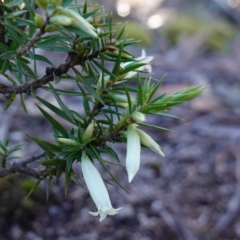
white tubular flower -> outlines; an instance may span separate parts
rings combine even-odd
[[[126,167],[128,175],[128,179],[130,183],[131,182],[139,169],[140,165],[140,150],[141,152],[140,139],[138,133],[135,128],[131,125],[129,125],[127,129],[127,150],[126,163]]]
[[[87,153],[83,153],[82,156],[81,160],[81,164],[83,176],[89,191],[94,202],[98,210],[98,212],[89,212],[91,215],[96,216],[100,215],[100,219],[99,220],[100,222],[105,219],[107,215],[114,215],[118,213],[118,212],[121,208],[114,209],[112,206],[109,195],[104,183],[100,174],[96,168],[86,154]]]
[[[140,140],[142,144],[150,149],[156,153],[161,155],[164,156],[165,156],[163,152],[162,152],[160,147],[148,134],[143,131],[139,129],[136,129],[137,132],[140,138]]]
[[[139,57],[135,59],[142,63],[145,63],[145,65],[138,68],[135,70],[141,71],[145,70],[149,73],[153,72],[152,71],[152,68],[150,64],[150,63],[153,59],[155,57],[151,56],[146,56],[146,53],[144,49],[142,51],[142,55]],[[130,71],[132,72],[128,72],[124,77],[125,78],[130,78],[137,74],[137,72],[135,71]],[[132,62],[127,62],[125,63],[121,63],[121,65],[120,65],[123,69],[127,67],[128,65],[134,63]]]
[[[142,54],[141,57],[139,57],[136,59],[142,62],[147,64],[143,66],[138,69],[139,70],[145,70],[149,73],[153,72],[152,71],[152,67],[149,63],[155,58],[152,56],[146,56],[146,52],[143,48],[142,50]]]
[[[94,27],[86,20],[79,14],[73,10],[61,7],[62,6],[57,6],[54,12],[54,17],[57,16],[61,16],[70,18],[72,20],[71,25],[73,27],[77,28],[82,31],[86,33],[90,36],[94,38],[98,38],[98,36]],[[65,24],[65,25],[62,26],[70,26]],[[65,18],[64,18],[65,20],[67,19]],[[70,21],[66,22],[69,23],[69,22]],[[50,19],[51,20],[53,17]],[[61,23],[60,25],[62,25]]]

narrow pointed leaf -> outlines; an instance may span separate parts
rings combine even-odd
[[[12,104],[15,100],[16,98],[16,93],[13,93],[8,100],[4,108],[4,111],[8,109]]]

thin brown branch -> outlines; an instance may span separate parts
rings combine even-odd
[[[40,159],[41,158],[45,156],[45,153],[42,153],[36,156],[33,156],[25,160],[20,163],[22,166],[25,166],[30,163]]]
[[[45,29],[49,23],[49,21],[50,17],[48,15],[45,20],[44,24],[41,28],[37,30],[32,38],[26,45],[21,47],[18,51],[18,56],[22,56],[27,53],[27,51],[33,47],[41,36],[45,33]]]
[[[93,59],[98,57],[99,53],[102,52],[107,51],[107,49],[103,48],[90,55],[82,57],[76,56],[78,55],[74,52],[70,52],[66,60],[49,74],[47,74],[40,79],[37,80],[30,83],[26,83],[22,85],[18,86],[17,85],[9,86],[8,86],[4,84],[0,84],[0,94],[10,95],[16,93],[16,94],[20,94],[24,93],[29,94],[31,93],[31,88],[36,89],[40,88],[45,85],[54,80],[53,72],[59,77],[64,74],[68,72],[69,69],[77,65],[80,65],[85,62]],[[22,50],[21,55],[24,51],[26,50]]]
[[[32,157],[25,160],[19,163],[15,163],[9,167],[7,168],[0,169],[0,178],[6,177],[7,176],[11,174],[19,172],[33,177],[35,178],[39,178],[44,177],[44,172],[40,171],[37,171],[32,168],[27,166],[27,164],[28,164],[37,160],[38,160],[46,154],[44,153],[42,153],[36,156],[32,156]]]
[[[29,176],[31,176],[38,179],[39,178],[44,177],[44,173],[40,171],[37,171],[30,167],[26,166],[18,165],[19,164],[15,164],[10,167],[11,168],[1,169],[0,172],[0,178],[2,178],[14,173],[21,173],[25,174]]]

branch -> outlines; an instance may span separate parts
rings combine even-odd
[[[17,85],[9,86],[8,86],[4,84],[0,84],[0,94],[10,95],[16,93],[16,94],[20,94],[25,93],[30,95],[31,91],[31,88],[36,89],[40,88],[44,85],[45,85],[54,80],[53,72],[54,73],[59,77],[64,74],[68,72],[69,69],[77,65],[80,65],[87,61],[89,61],[93,59],[98,57],[99,53],[104,52],[108,50],[108,48],[107,47],[99,50],[94,53],[87,56],[80,57],[74,52],[69,52],[68,55],[67,59],[60,65],[56,68],[54,70],[54,67],[50,73],[48,73],[49,69],[47,67],[46,74],[46,75],[40,79],[30,83],[26,83],[22,85],[18,86]],[[22,50],[23,52],[26,50]]]
[[[35,161],[39,159],[45,155],[45,153],[43,153],[36,156],[34,156],[19,163],[15,163],[9,167],[8,168],[0,169],[0,178],[6,177],[8,175],[19,172],[33,177],[38,179],[44,177],[44,172],[40,171],[37,171],[32,168],[28,167],[27,164],[28,164]]]
[[[49,23],[50,16],[47,16],[45,20],[44,24],[41,28],[36,31],[32,39],[30,39],[30,40],[26,45],[19,49],[18,54],[18,56],[21,56],[27,53],[28,50],[33,47],[39,38],[40,37],[45,33],[45,29]]]
[[[43,172],[37,171],[32,168],[31,168],[27,166],[23,166],[16,164],[13,165],[9,168],[0,170],[0,178],[6,177],[8,175],[19,172],[38,179],[44,177],[44,176]]]

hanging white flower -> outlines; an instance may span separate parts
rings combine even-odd
[[[140,138],[140,140],[141,144],[142,144],[150,149],[156,153],[161,155],[164,156],[165,156],[163,152],[162,152],[160,147],[148,134],[143,131],[139,129],[136,129],[137,132]]]
[[[140,63],[144,63],[146,64],[136,69],[137,71],[132,71],[128,72],[124,77],[125,78],[130,78],[136,75],[138,70],[139,71],[141,71],[145,70],[149,73],[153,72],[152,71],[152,67],[150,63],[153,59],[155,57],[151,56],[146,56],[146,52],[143,48],[142,53],[142,55],[141,56],[136,58],[136,61],[137,59]],[[126,63],[121,63],[121,65],[120,65],[123,69],[127,67],[129,65],[133,63],[134,62],[124,62]]]
[[[140,152],[141,148],[140,143],[140,139],[138,133],[133,125],[129,125],[127,129],[127,147],[126,166],[127,171],[128,175],[128,179],[130,183],[131,182],[139,169],[140,165]]]
[[[118,213],[118,212],[121,208],[114,209],[112,206],[109,195],[102,178],[100,174],[96,168],[86,154],[87,153],[83,153],[82,156],[81,160],[81,164],[83,176],[89,191],[94,202],[98,210],[97,212],[89,212],[91,215],[96,216],[100,215],[100,219],[99,220],[100,222],[105,219],[107,215],[114,215]]]

